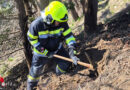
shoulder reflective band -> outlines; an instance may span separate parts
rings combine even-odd
[[[63,33],[64,36],[69,35],[67,34],[71,33],[71,29],[69,29],[64,32]]]
[[[63,28],[58,29],[53,31],[50,31],[49,34],[57,34],[61,32],[62,30],[63,32]]]
[[[47,29],[46,31],[41,31],[37,33],[40,35],[44,35],[49,33],[49,31]]]
[[[47,30],[46,31],[42,31],[38,32],[39,35],[52,34],[57,34],[64,30],[65,29],[61,28],[56,30],[51,31]]]
[[[37,39],[38,37],[39,36],[35,36],[33,35],[28,31],[27,35],[31,38],[33,39]]]

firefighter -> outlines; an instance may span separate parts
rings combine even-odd
[[[56,63],[57,64],[56,69],[56,74],[59,75],[65,73],[66,73],[66,71],[71,64],[70,62],[54,58],[53,55],[56,54],[67,57],[73,59],[73,63],[76,65],[77,65],[77,61],[80,59],[75,56],[74,52],[76,44],[75,38],[74,37],[67,23],[68,19],[68,12],[64,4],[58,1],[53,1],[42,11],[41,12],[41,16],[39,17],[31,23],[30,27],[27,34],[29,42],[33,47],[33,55],[31,68],[29,72],[27,83],[27,90],[33,90],[33,88],[37,86],[37,85],[42,67],[47,63],[49,58],[52,58]],[[66,45],[67,44],[69,53],[64,48],[62,44],[65,40]]]

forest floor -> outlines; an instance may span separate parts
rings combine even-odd
[[[89,35],[85,41],[81,40],[82,33],[81,33],[77,36],[80,51],[78,56],[81,60],[81,61],[89,63],[87,58],[85,54],[85,51],[89,55],[96,68],[98,73],[98,74],[97,78],[94,73],[93,71],[93,73],[89,70],[88,69],[81,66],[73,67],[69,70],[67,74],[64,74],[60,76],[55,75],[55,65],[50,65],[51,67],[44,72],[41,76],[38,88],[38,90],[129,90],[130,88],[130,37],[130,12],[124,12],[123,14],[114,19],[110,22],[106,24],[100,25],[98,27],[99,31],[96,33]],[[27,69],[25,62],[22,62],[16,66],[11,70],[11,74],[5,78],[8,82],[12,82],[12,86],[11,84],[9,88],[13,88],[10,90],[16,89],[21,90],[25,88],[26,86],[26,75],[28,74]]]
[[[97,32],[89,35],[87,36],[86,40],[82,40],[83,36],[83,32],[82,31],[75,33],[78,43],[78,56],[82,62],[90,63],[85,53],[89,55],[96,70],[96,72],[93,72],[82,66],[76,66],[78,67],[73,66],[69,69],[67,73],[59,76],[58,77],[55,73],[55,64],[50,63],[49,65],[50,67],[45,69],[42,73],[43,73],[40,78],[40,80],[38,84],[37,90],[130,90],[130,12],[128,7],[126,10],[124,10],[111,18],[109,20],[107,23],[100,24],[99,23]],[[5,51],[1,53],[0,54],[0,73],[5,73],[7,74],[3,74],[7,87],[3,88],[3,90],[26,90],[26,83],[28,71],[24,55],[22,49],[23,48],[21,42],[21,35],[19,31],[15,31],[15,30],[20,28],[13,27],[12,31],[8,31],[8,25],[5,27],[8,32],[3,32],[0,37],[4,38],[0,44],[2,48],[0,48],[0,51]],[[82,27],[79,23],[81,22],[77,22],[76,26],[79,26],[76,31],[82,28]],[[12,20],[10,23],[14,24]],[[8,37],[5,35],[10,34]],[[16,53],[12,53],[13,50]],[[7,39],[9,40],[7,42],[6,39]],[[7,56],[2,56],[5,55]]]
[[[93,76],[96,74],[90,72],[90,71],[83,67],[79,66],[75,69],[70,70],[67,74],[59,76],[56,76],[54,69],[54,68],[49,72],[42,75],[39,84],[39,90],[129,90],[130,88],[130,41],[130,14],[129,12],[125,12],[124,14],[111,21],[110,23],[103,25],[99,26],[100,31],[99,32],[88,36],[88,39],[86,39],[86,43],[85,44],[81,41],[83,40],[79,38],[80,42],[79,40],[80,53],[78,57],[84,62],[88,62],[88,60],[85,54],[86,51],[97,69],[98,75],[98,77]]]

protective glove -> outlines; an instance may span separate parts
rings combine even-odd
[[[47,54],[48,58],[52,58],[55,53],[56,52],[48,52]]]
[[[71,58],[73,61],[74,65],[77,65],[77,62],[81,60],[76,56],[71,56]]]
[[[48,58],[52,58],[53,56],[53,55],[57,53],[59,49],[57,50],[52,52],[48,52],[47,54]]]
[[[76,49],[72,46],[70,46],[69,49],[69,53],[70,57],[73,61],[74,64],[77,65],[77,61],[81,60],[76,56],[75,57],[75,52],[77,52],[73,49]]]

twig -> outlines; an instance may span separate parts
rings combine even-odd
[[[20,50],[24,49],[25,48],[22,48],[18,49],[12,52],[7,54],[0,57],[1,58],[14,53]]]
[[[18,31],[14,32],[8,33],[8,35],[18,33],[22,32],[21,31]]]

